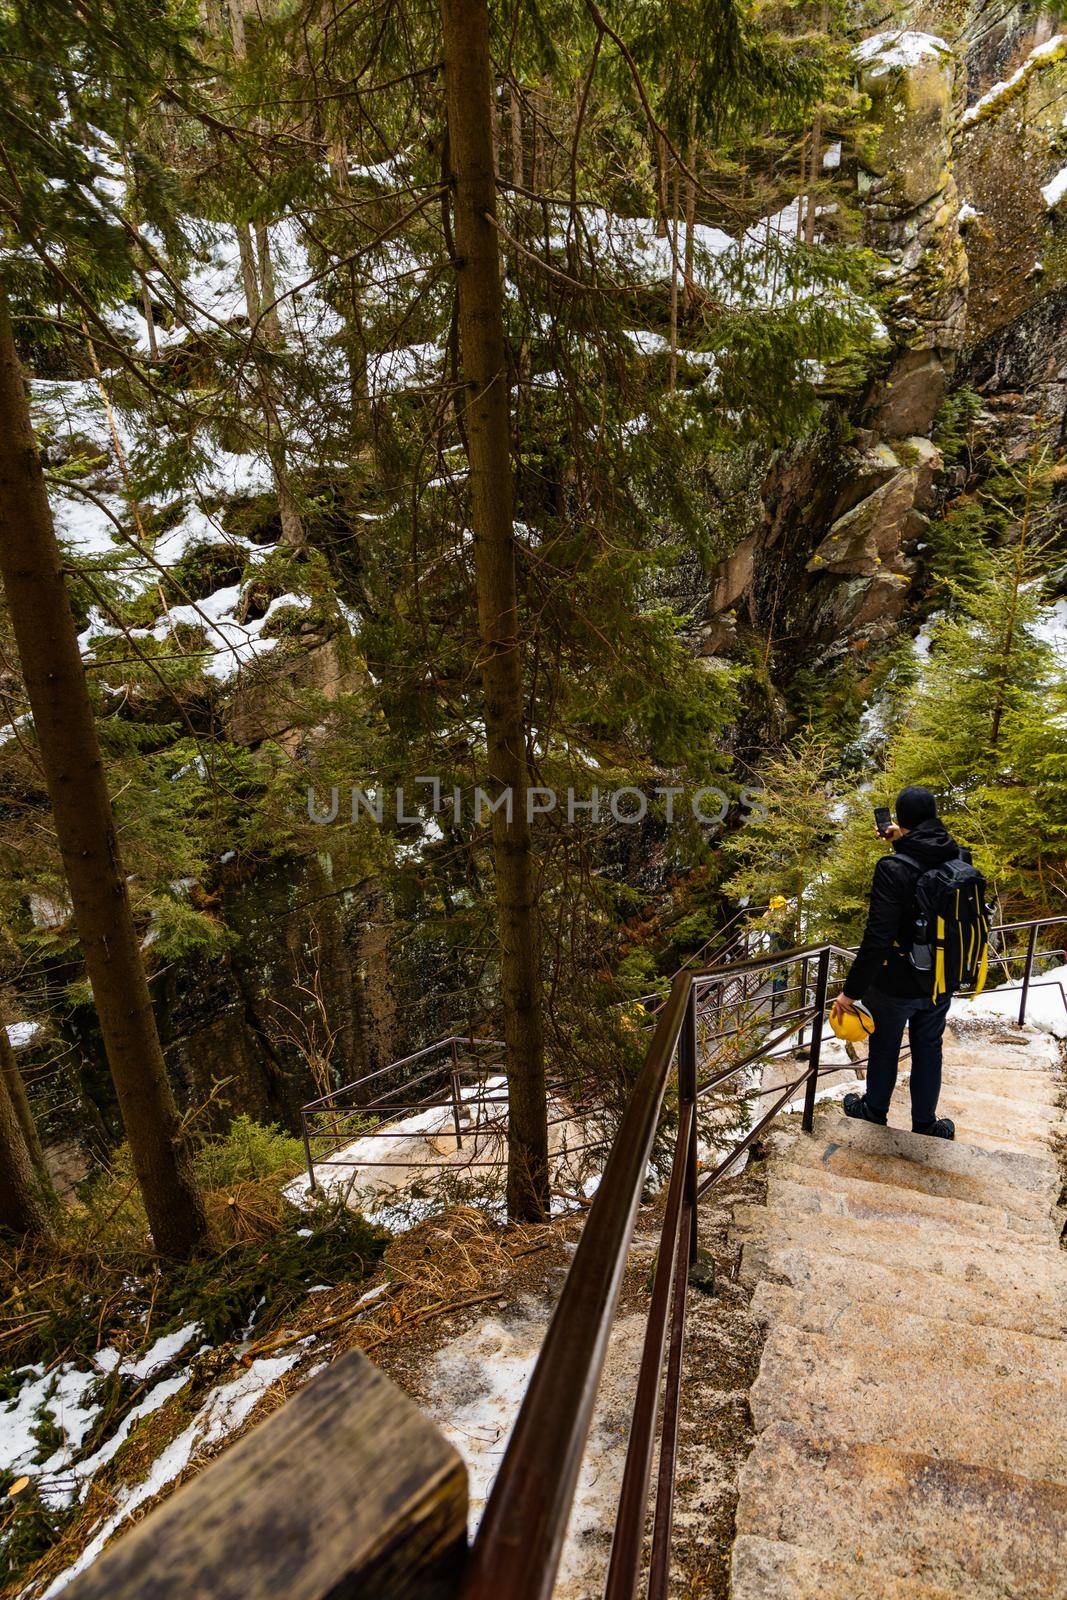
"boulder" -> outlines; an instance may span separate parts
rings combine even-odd
[[[870,97],[875,127],[870,131],[860,152],[861,168],[860,188],[871,200],[895,209],[912,210],[944,189],[948,180],[952,133],[955,120],[956,59],[949,45],[934,35],[908,30],[889,30],[862,41],[854,53],[861,89]]]

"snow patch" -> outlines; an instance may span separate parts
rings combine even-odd
[[[75,1576],[89,1567],[114,1533],[145,1502],[167,1487],[191,1462],[241,1427],[270,1387],[301,1358],[301,1352],[297,1348],[279,1357],[255,1359],[239,1376],[212,1391],[189,1426],[164,1448],[143,1480],[116,1493],[116,1506],[72,1565],[46,1588],[40,1600],[50,1600],[67,1586]]]
[[[874,35],[861,42],[853,51],[853,59],[860,65],[873,67],[870,76],[879,77],[895,69],[909,70],[927,60],[952,60],[952,51],[943,39],[928,33],[911,30],[887,30]]]
[[[1044,66],[1053,64],[1067,52],[1067,34],[1058,34],[1035,48],[1020,67],[1008,78],[997,83],[964,112],[960,122],[960,128],[965,129],[984,119],[988,115],[1001,109],[1009,103],[1026,84],[1030,77]]]
[[[1064,166],[1047,184],[1042,187],[1041,192],[1047,209],[1052,210],[1057,209],[1067,194],[1067,166]]]

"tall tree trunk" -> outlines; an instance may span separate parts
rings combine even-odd
[[[261,351],[253,344],[253,356],[266,436],[266,450],[278,505],[283,543],[298,547],[306,546],[307,540],[298,504],[292,489],[284,438],[273,381]],[[278,348],[281,343],[281,329],[275,304],[276,292],[266,225],[257,225],[255,246],[251,226],[245,221],[236,224],[242,279],[253,340],[257,339],[262,321],[262,336],[269,347]],[[247,57],[242,0],[225,0],[225,15],[220,8],[216,13],[220,29],[225,21],[236,60],[243,62]]]
[[[46,1192],[51,1188],[51,1182],[24,1081],[15,1052],[11,1044],[6,1025],[0,1019],[0,1072],[6,1081],[9,1094],[37,1180]]]
[[[678,353],[679,299],[680,176],[676,166],[672,176],[671,251],[670,320],[670,365],[669,388],[671,393],[675,392],[677,385]]]
[[[810,138],[810,153],[806,219],[804,230],[805,241],[809,246],[814,244],[817,212],[817,186],[820,179],[822,148],[822,111],[817,111],[814,118]]]
[[[153,362],[157,362],[159,358],[159,353],[153,307],[148,277],[142,272],[140,278],[143,316],[145,321],[149,351],[149,359]]]
[[[38,741],[58,841],[107,1056],[156,1248],[167,1256],[188,1255],[206,1238],[207,1224],[164,1063],[129,902],[93,714],[49,504],[31,426],[28,403],[5,297],[0,296],[0,568]]]
[[[494,226],[496,210],[492,139],[493,107],[487,0],[441,0],[455,227],[461,373],[463,379],[490,790],[493,800],[510,795],[511,816],[503,803],[491,816],[500,946],[501,981],[509,1092],[508,1212],[513,1219],[536,1220],[547,1215],[549,1202],[547,1118],[541,1002],[540,937],[531,831],[528,819],[525,723],[513,521],[514,496],[499,242]]]
[[[696,183],[697,145],[695,129],[695,108],[691,114],[687,150],[687,162],[690,169],[685,181],[685,243],[684,274],[687,304],[691,307],[695,299],[695,236],[697,187]]]
[[[21,1237],[46,1237],[52,1230],[49,1209],[41,1190],[10,1093],[6,1074],[0,1072],[0,1226]]]
[[[512,183],[518,188],[522,188],[524,179],[522,113],[520,97],[512,84],[509,89],[511,164]]]
[[[661,133],[656,134],[656,179],[657,237],[668,237],[668,147],[666,137]]]
[[[282,537],[285,543],[298,547],[306,545],[306,535],[289,476],[282,427],[276,404],[272,380],[261,351],[254,344],[252,353],[266,436],[266,450],[279,509]],[[274,296],[272,270],[269,295],[265,282],[262,286],[259,275],[264,259],[270,264],[269,244],[261,255],[258,269],[251,225],[246,222],[235,224],[248,319],[255,340],[262,324],[262,336],[265,343],[275,345],[280,337],[280,326],[272,303]],[[278,336],[272,334],[271,317]]]

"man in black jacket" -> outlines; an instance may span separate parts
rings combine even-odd
[[[946,1139],[954,1138],[954,1123],[937,1115],[942,1066],[942,1040],[952,995],[933,1001],[929,977],[915,970],[908,957],[915,909],[914,888],[923,871],[960,856],[960,849],[938,817],[935,796],[926,788],[912,785],[901,792],[896,801],[896,823],[885,831],[895,853],[884,856],[875,867],[866,930],[842,991],[833,1004],[835,1016],[852,1009],[861,998],[874,1018],[875,1028],[870,1040],[865,1094],[846,1094],[843,1107],[847,1116],[885,1125],[895,1084],[904,1031],[907,1026],[911,1051],[911,1102],[913,1131]]]

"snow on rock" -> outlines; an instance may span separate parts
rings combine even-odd
[[[1034,49],[1020,67],[1008,78],[997,83],[964,112],[959,127],[965,130],[1004,108],[1025,89],[1031,77],[1043,68],[1063,59],[1067,52],[1067,34],[1058,34]]]
[[[841,166],[842,144],[839,140],[829,145],[822,156],[822,167],[826,170],[836,170]]]
[[[152,628],[129,630],[130,637],[150,637],[162,643],[182,624],[204,630],[206,640],[203,665],[204,674],[222,682],[233,676],[241,666],[274,649],[279,642],[277,637],[263,635],[268,622],[286,608],[305,612],[313,604],[309,596],[287,593],[272,600],[263,616],[242,622],[236,617],[242,594],[242,585],[225,586],[201,601],[172,606]],[[110,634],[114,630],[92,618],[89,626],[79,638],[83,655],[87,654],[91,637]]]
[[[221,1443],[229,1435],[240,1428],[272,1385],[302,1357],[298,1347],[279,1357],[256,1359],[235,1378],[213,1390],[185,1430],[173,1439],[158,1456],[144,1479],[116,1492],[114,1507],[72,1565],[49,1585],[40,1600],[50,1600],[91,1564],[114,1533],[142,1505],[168,1486],[194,1459]]]
[[[879,76],[895,69],[909,69],[927,60],[951,57],[951,49],[944,40],[931,34],[912,30],[886,30],[864,40],[854,49],[853,58],[859,65],[871,68],[870,76]]]
[[[1059,207],[1067,194],[1067,166],[1065,166],[1040,190],[1047,209],[1053,210]]]

